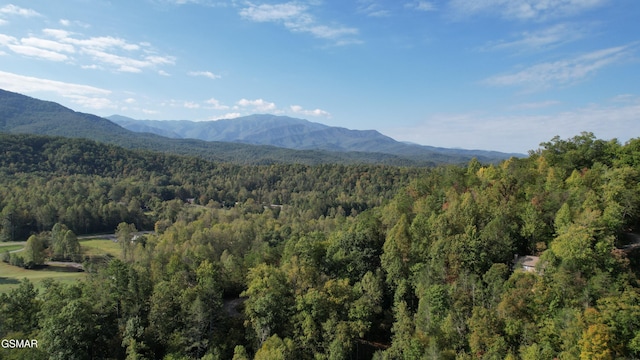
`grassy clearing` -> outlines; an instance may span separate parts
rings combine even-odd
[[[13,251],[21,249],[25,247],[26,242],[0,242],[0,253],[7,251]]]
[[[80,243],[83,255],[88,256],[110,255],[116,258],[120,258],[122,251],[118,243],[108,239],[89,239],[87,240],[80,240]]]
[[[13,245],[0,245],[0,253],[2,253],[8,251],[13,251],[22,249],[25,246],[21,245],[15,245],[11,244]]]
[[[50,266],[35,270],[29,270],[0,262],[0,293],[5,293],[17,288],[21,279],[26,278],[33,282],[37,289],[40,287],[43,280],[47,278],[51,278],[57,281],[68,283],[77,281],[86,277],[86,273],[77,271],[61,266]]]
[[[84,272],[78,272],[71,268],[64,266],[48,266],[35,270],[29,270],[0,262],[0,293],[5,293],[17,288],[21,279],[26,278],[33,282],[36,288],[40,288],[42,280],[49,278],[65,283],[78,281],[79,279],[83,279],[88,275]],[[113,242],[111,239],[91,238],[93,239],[80,240],[81,249],[84,256],[94,257],[95,256],[111,256],[117,258],[121,258],[121,250],[118,243]],[[17,250],[23,248],[25,245],[7,244],[0,244],[0,252]]]

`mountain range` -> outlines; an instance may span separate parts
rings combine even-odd
[[[198,122],[183,120],[137,120],[118,115],[113,115],[106,118],[127,129],[138,132],[147,132],[172,138],[188,138],[209,141],[236,142],[257,145],[269,145],[298,150],[323,150],[339,152],[362,152],[391,154],[410,158],[431,157],[436,153],[443,155],[479,157],[484,160],[493,159],[504,159],[522,154],[507,154],[491,151],[451,149],[409,144],[397,141],[374,130],[352,130],[340,127],[333,127],[296,118],[266,114],[258,114],[231,119]]]
[[[446,163],[464,163],[475,157],[482,162],[496,162],[510,157],[523,155],[479,150],[465,150],[430,147],[399,142],[374,130],[352,130],[315,123],[305,120],[265,114],[248,116],[235,119],[203,122],[136,120],[116,115],[106,118],[74,111],[54,102],[45,101],[0,89],[0,132],[11,133],[24,133],[81,138],[118,145],[126,148],[141,149],[201,157],[210,160],[248,164],[267,164],[280,162],[313,164],[324,163],[374,163],[410,166],[428,166]]]

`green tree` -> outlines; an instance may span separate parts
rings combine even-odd
[[[258,350],[255,355],[254,360],[286,360],[292,358],[294,345],[290,338],[281,339],[276,333],[274,335],[265,340],[262,345]]]
[[[45,260],[45,245],[44,240],[39,236],[33,235],[29,237],[26,243],[24,250],[25,267],[30,268],[39,265],[43,265]]]
[[[80,244],[76,235],[73,231],[69,230],[64,234],[64,239],[63,241],[65,245],[64,257],[71,260],[78,261],[81,259],[81,251]]]
[[[378,273],[367,272],[358,283],[355,284],[354,289],[356,299],[353,301],[349,311],[349,318],[352,323],[353,328],[362,339],[366,334],[370,330],[377,315],[382,312],[383,293],[383,275],[379,270]]]
[[[94,308],[95,300],[89,297],[79,285],[63,285],[53,282],[46,282],[43,296],[43,304],[39,323],[41,327],[39,335],[43,347],[52,359],[83,359],[101,357],[111,357],[117,352],[120,341],[115,335],[114,331],[113,314],[106,309],[104,313]],[[115,349],[109,344],[112,340],[116,337]]]
[[[134,224],[129,224],[122,222],[118,224],[115,234],[122,251],[123,259],[126,261],[133,261],[133,253],[134,243],[133,236],[136,231],[136,228]]]
[[[275,334],[286,335],[293,304],[293,297],[285,274],[280,269],[264,264],[260,264],[249,270],[247,277],[248,288],[240,295],[248,297],[245,303],[245,310],[248,320],[252,327],[257,340],[260,347],[268,338]]]
[[[18,240],[17,236],[19,231],[18,226],[18,216],[16,206],[12,204],[4,207],[0,213],[0,241],[4,242]]]
[[[469,338],[469,345],[471,353],[483,359],[504,359],[507,354],[508,349],[508,345],[503,333],[504,324],[498,318],[496,313],[481,307],[474,307],[472,317],[468,320],[470,333]]]
[[[394,286],[398,286],[399,282],[407,278],[409,274],[409,268],[411,265],[411,241],[407,216],[403,214],[397,223],[391,230],[383,246],[383,253],[381,256],[381,264],[387,275],[386,281]]]
[[[53,227],[51,233],[51,240],[52,258],[59,260],[79,260],[81,256],[80,245],[76,235],[72,230],[68,229],[66,225],[57,222]]]
[[[244,346],[240,345],[236,345],[234,349],[234,353],[233,358],[232,360],[248,360],[250,359]]]
[[[572,213],[569,204],[565,202],[560,208],[556,214],[554,222],[554,226],[557,234],[566,233],[568,229],[572,222]]]
[[[338,277],[349,277],[352,283],[358,281],[369,271],[375,272],[380,265],[380,258],[381,252],[384,242],[384,235],[381,222],[372,211],[368,211],[361,214],[356,218],[355,223],[346,231],[335,232],[330,238],[328,247],[326,253],[331,267],[330,271]]]
[[[386,350],[386,357],[390,359],[408,359],[419,358],[419,354],[412,354],[416,350],[413,344],[413,337],[415,329],[411,312],[405,301],[400,301],[395,304],[394,309],[395,322],[394,322],[391,330],[393,334],[392,339],[392,346]]]
[[[122,346],[126,349],[126,360],[144,360],[148,358],[144,356],[144,353],[148,351],[148,348],[144,341],[143,334],[144,336],[144,327],[140,318],[136,316],[137,317],[128,318],[123,336]]]
[[[30,281],[26,278],[21,280],[19,286],[15,289],[7,293],[0,294],[0,336],[4,336],[10,333],[15,333],[30,334],[36,332],[38,328],[38,321],[42,304],[41,300],[37,298],[38,292]]]
[[[182,311],[185,323],[184,328],[183,335],[185,343],[185,352],[191,356],[197,358],[202,357],[209,349],[217,321],[219,321],[222,304],[222,295],[216,279],[217,275],[213,265],[208,260],[204,260],[196,270],[196,285],[185,290],[182,296]]]
[[[161,353],[169,345],[168,343],[174,333],[183,326],[183,320],[181,312],[180,303],[181,290],[176,281],[161,281],[154,286],[153,292],[149,300],[149,304],[150,308],[148,317],[149,321],[149,330],[154,341],[157,345],[156,353]]]

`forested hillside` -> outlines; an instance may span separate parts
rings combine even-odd
[[[64,226],[77,233],[154,228],[155,232],[135,241],[119,236],[122,256],[89,267],[88,280],[74,284],[48,282],[39,290],[27,281],[0,298],[0,337],[38,339],[38,349],[0,349],[0,358],[59,359],[84,358],[159,359],[604,359],[640,357],[640,297],[636,248],[624,235],[637,229],[640,219],[640,138],[622,144],[585,133],[570,139],[553,138],[523,160],[514,158],[492,166],[473,160],[465,166],[442,166],[430,169],[355,165],[292,165],[242,166],[213,163],[198,159],[127,150],[88,141],[13,135],[1,139],[0,228],[4,240],[40,239],[47,256]],[[537,267],[528,272],[513,263],[515,255],[539,256]]]
[[[422,168],[407,168],[378,165],[279,165],[247,166],[211,162],[194,157],[185,157],[145,151],[134,151],[81,139],[54,138],[30,135],[14,135],[0,134],[0,177],[2,184],[0,188],[0,240],[26,239],[31,233],[50,229],[56,221],[64,223],[78,234],[112,231],[118,223],[124,221],[137,224],[138,228],[153,229],[153,223],[162,218],[159,214],[173,201],[179,205],[190,199],[194,205],[205,205],[211,208],[229,208],[249,202],[256,208],[274,205],[301,209],[315,218],[339,211],[348,215],[379,205],[413,178],[426,174],[429,170]]]

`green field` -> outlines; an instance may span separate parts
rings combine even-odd
[[[21,245],[8,245],[6,246],[0,246],[0,253],[3,252],[9,251],[10,252],[21,249],[25,246]]]
[[[83,255],[87,256],[106,255],[110,255],[117,258],[121,256],[122,251],[118,243],[108,239],[89,239],[85,240],[80,240],[80,243]]]
[[[5,293],[17,288],[21,279],[26,278],[33,282],[38,288],[43,280],[49,278],[62,282],[73,282],[86,277],[86,273],[75,271],[74,269],[64,266],[49,266],[36,270],[29,270],[0,262],[0,293]],[[121,256],[121,250],[118,244],[108,239],[88,239],[86,240],[80,240],[80,243],[83,255],[92,257],[109,255],[117,258]],[[0,244],[0,253],[7,251],[12,251],[21,249],[25,245],[6,243]]]
[[[49,278],[62,282],[74,282],[85,278],[86,273],[77,271],[61,266],[49,266],[42,269],[34,270],[28,270],[23,268],[10,265],[0,261],[0,293],[5,293],[17,288],[21,279],[26,278],[30,280],[38,288],[44,279]]]

